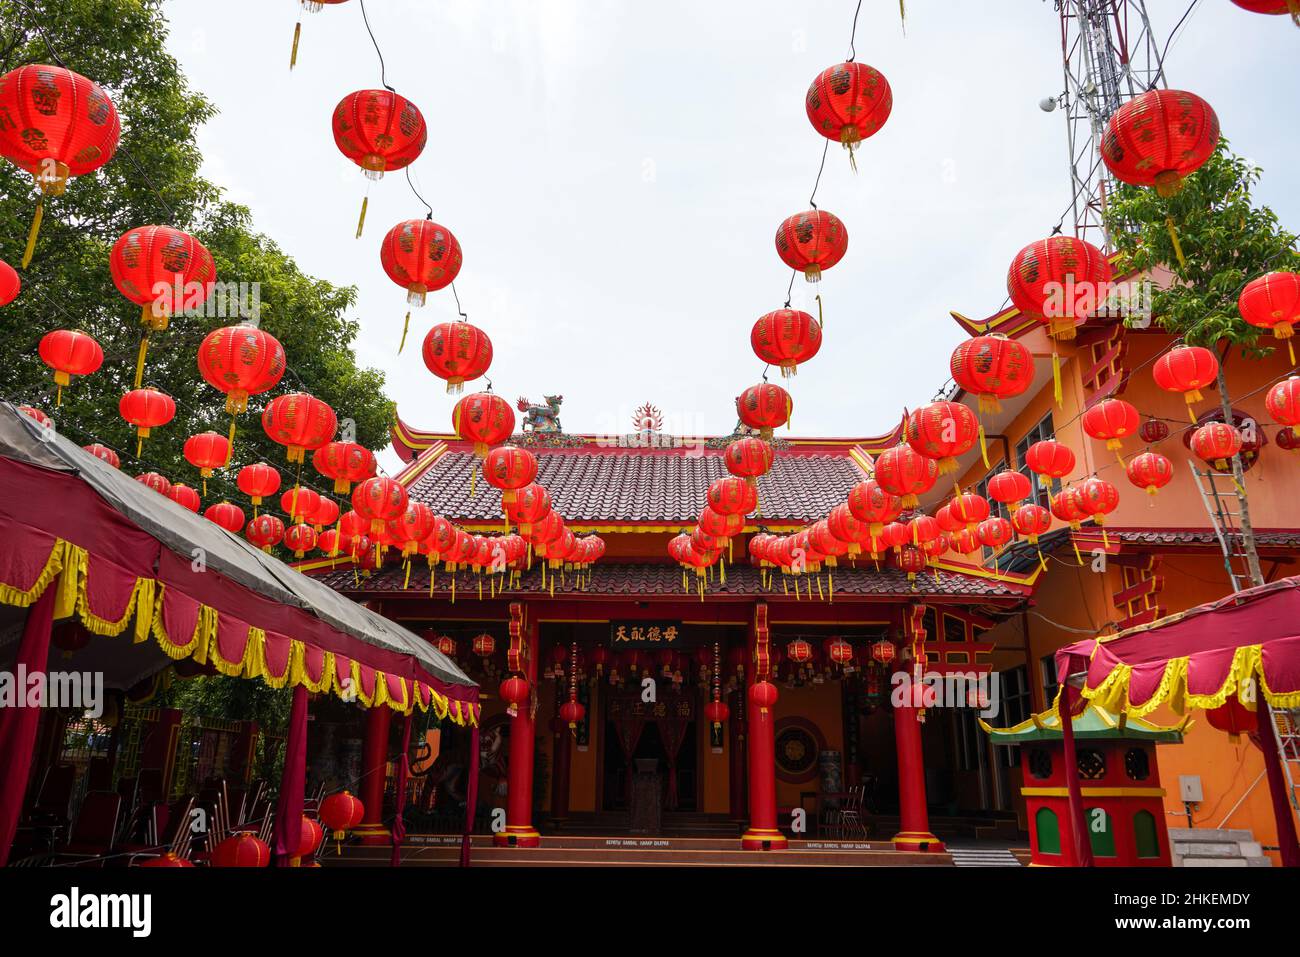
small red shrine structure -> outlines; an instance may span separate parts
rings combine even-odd
[[[1139,718],[1116,717],[1093,704],[1073,718],[1077,765],[1093,862],[1098,866],[1135,867],[1170,866],[1171,858],[1155,743],[1181,743],[1187,718],[1177,727],[1160,727]],[[999,729],[980,723],[996,746],[1019,747],[1033,864],[1043,866],[1077,866],[1080,862],[1070,829],[1065,747],[1058,712],[1039,713],[1013,727]]]

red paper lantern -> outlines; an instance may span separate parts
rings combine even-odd
[[[985,547],[996,550],[1001,548],[1011,540],[1014,534],[1014,528],[1009,520],[999,517],[994,517],[985,520],[978,525],[977,534],[980,543]]]
[[[1173,476],[1173,467],[1171,461],[1163,455],[1153,452],[1144,452],[1134,457],[1126,466],[1126,474],[1130,482],[1137,487],[1143,489],[1151,496],[1170,482]]]
[[[188,859],[179,857],[172,852],[168,851],[158,856],[142,860],[137,866],[147,868],[194,868],[194,863]]]
[[[1059,479],[1071,473],[1075,466],[1075,454],[1068,447],[1054,440],[1044,440],[1035,443],[1028,448],[1024,457],[1025,463],[1031,471],[1040,476],[1046,476]]]
[[[962,342],[953,352],[950,361],[950,369],[953,379],[961,388],[977,397],[980,413],[1001,413],[1001,400],[1021,395],[1027,390],[1033,379],[1033,358],[1027,346],[999,334],[979,336]]]
[[[809,282],[819,282],[823,269],[829,269],[841,260],[847,250],[848,238],[846,229],[840,220],[831,213],[820,210],[811,210],[788,217],[782,222],[776,233],[776,249],[782,261],[795,270],[802,271]]]
[[[201,477],[205,479],[212,476],[214,470],[225,467],[230,458],[230,444],[227,437],[215,432],[209,431],[189,437],[183,447],[183,455],[191,465],[200,470]]]
[[[62,196],[69,178],[92,172],[111,160],[120,138],[120,120],[112,102],[98,84],[64,67],[32,63],[0,76],[0,115],[6,119],[0,126],[0,155],[32,175],[41,194],[22,263],[24,269],[29,265],[36,244],[45,196]]]
[[[307,522],[319,531],[322,527],[332,525],[340,518],[340,505],[328,496],[318,496],[318,505],[306,517]]]
[[[1137,410],[1133,405],[1122,399],[1109,398],[1089,407],[1082,415],[1082,428],[1092,438],[1105,441],[1107,449],[1118,453],[1122,446],[1122,439],[1137,432],[1140,426],[1140,418]]]
[[[367,178],[378,180],[387,172],[399,170],[407,166],[419,156],[426,144],[427,132],[425,121],[419,109],[411,102],[397,93],[386,90],[360,90],[345,96],[336,107],[332,117],[332,129],[337,148],[350,160],[362,168]]]
[[[934,485],[938,472],[938,461],[920,454],[909,445],[900,445],[885,450],[876,458],[874,474],[875,480],[885,492],[900,497],[902,509],[915,508],[919,503],[918,495],[929,491]],[[855,509],[855,515],[862,517]]]
[[[1017,533],[1028,540],[1032,544],[1037,544],[1039,536],[1050,530],[1052,517],[1047,509],[1037,504],[1027,504],[1020,507],[1012,516],[1011,521]]]
[[[495,652],[496,643],[493,635],[486,633],[482,633],[475,637],[472,642],[472,652],[482,658],[487,658],[492,656]]]
[[[333,439],[337,428],[337,419],[333,410],[327,403],[306,393],[290,393],[271,400],[264,410],[262,418],[263,429],[272,440],[287,447],[287,457],[289,462],[304,462],[304,452],[318,449]]]
[[[535,524],[545,519],[551,512],[551,498],[545,488],[534,482],[516,491],[512,501],[504,502],[503,506],[506,516],[518,528],[521,535],[528,537],[531,533]]]
[[[501,683],[499,691],[501,699],[508,705],[508,713],[514,717],[518,712],[518,706],[528,701],[530,690],[528,682],[522,676],[510,676]]]
[[[351,498],[353,509],[364,519],[370,521],[370,533],[372,537],[381,536],[385,533],[387,522],[397,518],[404,513],[409,503],[408,494],[404,486],[390,478],[377,476],[364,480],[353,490]]]
[[[270,850],[263,841],[249,833],[241,833],[227,838],[215,846],[211,856],[211,862],[213,867],[254,868],[263,868],[270,865]]]
[[[877,537],[881,535],[885,524],[891,522],[900,516],[904,506],[902,500],[898,495],[888,491],[875,479],[869,479],[856,485],[850,491],[846,503],[854,518],[868,525],[869,534]]]
[[[789,660],[796,664],[804,664],[810,660],[812,656],[812,645],[803,639],[794,639],[787,644],[786,649],[786,653]]]
[[[990,477],[987,485],[989,496],[1000,503],[1008,506],[1012,514],[1018,509],[1021,502],[1032,494],[1032,484],[1027,476],[1016,470],[1006,469]]]
[[[96,340],[83,332],[70,330],[55,330],[46,334],[40,341],[38,349],[41,360],[54,371],[54,379],[58,388],[56,404],[61,404],[61,388],[70,384],[71,377],[91,374],[100,368],[103,362],[103,352]]]
[[[120,468],[120,459],[116,452],[109,448],[99,443],[94,443],[89,445],[83,446],[84,450],[115,468]]]
[[[281,508],[292,521],[300,523],[305,521],[319,508],[320,498],[318,493],[311,489],[296,485],[283,493],[280,500]]]
[[[473,442],[474,453],[480,460],[487,457],[490,447],[498,445],[510,438],[515,427],[515,415],[507,401],[489,392],[481,392],[465,396],[457,402],[452,414],[453,429],[459,438]]]
[[[281,483],[281,477],[278,471],[269,465],[257,463],[241,467],[237,477],[237,486],[242,492],[250,497],[253,505],[260,505],[264,498],[269,498],[279,490]]]
[[[1274,337],[1281,340],[1290,340],[1294,334],[1294,324],[1300,321],[1300,273],[1284,271],[1274,271],[1259,277],[1247,284],[1239,296],[1238,305],[1242,318],[1249,324],[1265,329],[1271,329]],[[1291,351],[1291,362],[1295,363],[1294,351],[1289,341],[1288,346]]]
[[[798,365],[812,359],[819,351],[822,341],[822,326],[811,314],[803,311],[783,308],[763,315],[756,321],[751,331],[751,345],[758,358],[781,369],[782,376],[787,378],[796,374]]]
[[[749,437],[734,441],[727,446],[724,452],[724,464],[731,475],[747,480],[752,486],[759,477],[770,471],[774,460],[774,452],[770,444],[760,439]]]
[[[707,500],[710,508],[723,515],[748,515],[756,509],[758,504],[756,490],[742,479],[731,477],[716,479],[710,484],[707,494]]]
[[[718,700],[712,700],[706,704],[704,711],[704,715],[707,721],[711,722],[715,730],[729,719],[729,708],[725,702]]]
[[[914,545],[923,545],[935,541],[942,535],[942,531],[936,519],[931,516],[921,514],[914,517],[907,523],[910,540]]]
[[[284,538],[285,528],[283,521],[273,514],[263,514],[256,517],[249,522],[245,534],[249,541],[256,547],[268,552]]]
[[[171,421],[175,414],[175,401],[164,393],[151,387],[133,389],[126,393],[119,402],[119,411],[123,418],[135,428],[140,441],[150,436],[151,430],[166,424]]]
[[[1290,426],[1300,425],[1300,376],[1291,376],[1286,379],[1273,385],[1266,394],[1265,404],[1267,412],[1279,425]]]
[[[874,642],[870,647],[871,658],[877,662],[887,665],[896,659],[897,652],[895,646],[886,639],[882,638]]]
[[[1237,429],[1223,422],[1209,422],[1196,429],[1191,438],[1190,445],[1193,452],[1200,458],[1219,470],[1227,470],[1229,460],[1242,449],[1242,438]]]
[[[956,532],[966,528],[966,523],[954,516],[949,503],[942,506],[936,510],[934,517],[940,528],[944,533]]]
[[[1159,419],[1148,419],[1139,426],[1139,436],[1141,440],[1149,445],[1158,443],[1169,437],[1170,431],[1169,425]]]
[[[324,830],[319,822],[303,814],[298,846],[293,856],[300,858],[306,858],[314,855],[322,843],[324,836]]]
[[[918,574],[925,569],[927,563],[927,556],[921,548],[911,544],[905,544],[893,555],[893,560],[897,567],[906,573],[910,582],[914,582]]]
[[[171,316],[199,309],[207,300],[217,279],[215,264],[211,253],[191,235],[167,226],[144,226],[129,230],[116,241],[109,254],[110,273],[119,292],[142,309],[142,321],[150,330],[166,329]]]
[[[221,502],[208,507],[203,516],[233,534],[238,534],[244,526],[244,513],[239,507],[227,502]]]
[[[1074,339],[1076,325],[1083,321],[1106,301],[1112,276],[1111,264],[1099,248],[1076,237],[1057,235],[1028,245],[1016,254],[1008,271],[1007,287],[1014,306],[1027,316],[1048,324],[1050,335],[1062,339]]]
[[[488,484],[502,491],[502,504],[514,501],[518,490],[530,485],[537,476],[538,462],[536,456],[528,450],[509,445],[505,445],[491,450],[487,455],[483,467],[483,475]]]
[[[989,518],[991,511],[988,501],[980,495],[972,493],[964,493],[954,496],[947,506],[952,516],[956,521],[964,523],[968,528],[972,528]]]
[[[760,680],[750,686],[747,693],[747,697],[750,705],[758,710],[760,714],[767,714],[775,705],[779,696],[776,686],[767,680]]]
[[[430,220],[407,220],[396,225],[387,233],[381,245],[381,265],[390,279],[407,290],[407,302],[415,307],[424,306],[426,292],[439,290],[454,282],[462,266],[462,251],[459,243],[450,230]]]
[[[327,796],[321,803],[318,812],[321,823],[332,832],[335,841],[341,841],[347,831],[356,827],[364,819],[364,804],[348,791],[344,790]]]
[[[461,393],[464,383],[482,377],[490,366],[493,356],[492,344],[487,335],[475,326],[463,321],[435,325],[425,337],[422,350],[423,360],[430,372],[447,382],[446,393],[451,394]]]
[[[315,548],[317,541],[317,534],[311,526],[304,524],[295,524],[286,529],[284,535],[284,543],[287,548],[293,551],[295,558],[303,558],[305,553]]]
[[[979,438],[979,424],[974,412],[962,403],[939,400],[910,413],[906,425],[906,438],[909,446],[918,453],[938,462],[938,474],[942,475],[957,471],[957,458],[971,449]]]
[[[865,64],[854,62],[844,62],[823,70],[811,83],[806,96],[806,109],[809,120],[818,133],[830,140],[839,142],[849,151],[851,163],[858,144],[876,133],[888,120],[893,104],[892,91],[886,78],[877,70]]]
[[[1251,737],[1252,743],[1257,743],[1259,724],[1257,714],[1248,710],[1237,695],[1231,693],[1222,706],[1204,711],[1206,719],[1210,726],[1229,735],[1230,741],[1235,743],[1243,733]]]
[[[1234,4],[1245,10],[1255,13],[1271,15],[1290,14],[1296,25],[1300,27],[1300,3],[1295,0],[1231,0]]]
[[[585,707],[578,701],[571,699],[562,705],[559,710],[559,716],[562,721],[566,722],[568,727],[571,731],[576,729],[578,725],[585,719]]]
[[[758,430],[764,439],[770,441],[774,429],[788,422],[792,411],[792,399],[788,392],[779,386],[767,382],[747,388],[736,400],[736,409],[740,421],[750,428]]]
[[[1217,357],[1208,349],[1196,346],[1177,346],[1160,356],[1154,364],[1152,372],[1156,384],[1165,391],[1183,393],[1190,415],[1192,406],[1203,399],[1200,389],[1216,381],[1219,365]]]
[[[249,397],[269,391],[279,383],[286,368],[286,355],[281,343],[272,335],[251,325],[236,325],[216,329],[206,336],[198,349],[197,358],[198,368],[204,380],[227,396],[225,406],[227,412],[236,415],[246,410]]]
[[[201,505],[201,501],[198,491],[182,483],[175,483],[166,493],[168,497],[182,507],[197,514]]]
[[[1275,436],[1275,440],[1280,449],[1290,451],[1300,448],[1300,434],[1299,436],[1293,427],[1285,427],[1278,430]]]
[[[387,522],[387,530],[394,543],[402,548],[402,557],[408,557],[415,554],[419,543],[427,539],[434,530],[436,516],[430,508],[422,503],[408,501],[407,507],[398,517]]]
[[[374,475],[376,466],[375,457],[371,451],[354,442],[340,441],[331,441],[322,446],[313,453],[312,461],[317,471],[322,475],[334,480],[334,492],[342,494],[349,493],[353,483],[359,482]]]
[[[25,405],[21,405],[17,407],[20,413],[36,422],[45,429],[54,430],[54,422],[48,415],[39,409]]]
[[[21,290],[21,281],[16,270],[6,262],[0,259],[0,307],[7,306],[16,299]]]
[[[1111,116],[1103,135],[1100,149],[1103,162],[1118,180],[1135,186],[1154,186],[1161,197],[1173,196],[1182,189],[1184,179],[1207,161],[1218,145],[1220,130],[1218,118],[1208,103],[1191,92],[1168,89],[1153,89],[1126,102]]]
[[[706,505],[699,515],[698,528],[708,535],[719,540],[724,547],[730,539],[742,532],[745,524],[744,516],[737,514],[724,514],[718,512]]]
[[[1083,508],[1078,488],[1073,487],[1067,487],[1051,501],[1051,511],[1054,517],[1061,521],[1068,523],[1073,530],[1078,531],[1081,527],[1082,521],[1089,517],[1089,513]]]
[[[135,480],[140,483],[164,496],[168,494],[171,488],[171,483],[167,478],[156,472],[152,471],[136,476]]]

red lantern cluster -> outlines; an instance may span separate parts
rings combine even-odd
[[[450,230],[428,219],[405,221],[394,226],[386,235],[381,246],[381,266],[392,281],[407,290],[407,303],[416,306],[423,306],[427,292],[441,290],[454,282],[461,268],[462,256],[460,244]]]
[[[424,362],[429,371],[447,382],[447,394],[456,394],[462,391],[464,383],[482,377],[491,365],[493,354],[492,344],[486,333],[467,322],[452,322],[435,325],[425,337],[422,352]]]
[[[805,99],[808,118],[818,133],[830,140],[840,142],[849,153],[851,162],[858,144],[880,130],[888,119],[893,105],[892,91],[886,78],[877,70],[865,64],[854,62],[844,62],[823,70],[811,83]]]
[[[279,383],[286,368],[286,353],[277,339],[261,329],[247,324],[217,328],[206,336],[198,350],[198,366],[203,379],[227,396],[225,409],[234,416],[247,409],[248,397],[269,391]]]
[[[81,376],[90,374],[101,368],[103,361],[103,352],[97,341],[83,332],[68,330],[55,330],[43,336],[38,347],[39,355],[43,362],[53,370],[57,389],[56,405],[60,405],[62,388],[70,384],[72,375]]]
[[[758,430],[762,438],[770,442],[774,429],[788,423],[792,412],[793,400],[787,391],[779,386],[765,382],[746,389],[736,400],[736,410],[740,421],[750,428]]]
[[[263,411],[262,421],[264,432],[276,443],[286,446],[288,462],[303,462],[305,451],[314,451],[332,440],[337,430],[337,418],[332,408],[326,403],[306,393],[292,393],[274,398]]]
[[[514,413],[507,401],[489,391],[465,396],[457,402],[452,414],[453,429],[461,439],[472,441],[475,455],[480,459],[486,459],[490,448],[504,442],[513,434],[515,423]]]
[[[1111,266],[1104,253],[1095,246],[1075,237],[1060,235],[1029,244],[1015,256],[1008,271],[1007,286],[1013,305],[1027,316],[1046,323],[1052,336],[1061,339],[1073,339],[1077,325],[1088,318],[1104,301],[1112,276]]]
[[[1194,346],[1176,346],[1160,356],[1153,365],[1152,374],[1157,385],[1165,391],[1183,393],[1193,424],[1196,420],[1191,407],[1203,399],[1200,390],[1216,380],[1219,367],[1218,359],[1213,352],[1206,348]]]

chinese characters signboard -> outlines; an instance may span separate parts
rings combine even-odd
[[[610,621],[610,635],[611,647],[615,650],[632,647],[642,648],[677,647],[681,644],[681,635],[680,622],[626,621]]]

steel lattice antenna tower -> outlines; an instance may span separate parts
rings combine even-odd
[[[1063,105],[1067,123],[1072,201],[1067,217],[1073,217],[1074,234],[1109,251],[1111,247],[1103,222],[1103,210],[1115,183],[1100,158],[1100,142],[1108,120],[1124,102],[1152,88],[1166,85],[1161,50],[1151,28],[1144,0],[1052,0],[1060,18],[1065,87],[1063,95],[1040,103],[1045,110]]]

